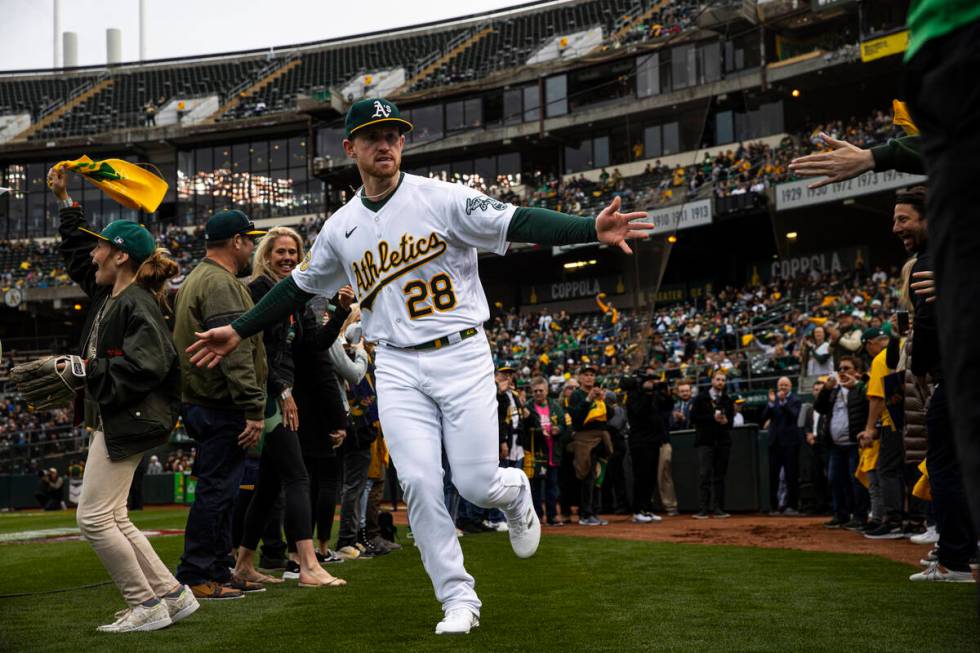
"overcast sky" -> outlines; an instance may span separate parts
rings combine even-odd
[[[320,40],[338,36],[358,34],[465,15],[523,3],[527,0],[425,0],[421,2],[374,0],[368,3],[336,0],[147,0],[146,59],[153,59],[259,48]],[[106,63],[106,28],[122,29],[122,53],[124,62],[139,59],[138,0],[62,0],[61,30],[78,33],[78,65],[97,65]],[[51,68],[53,61],[53,0],[0,0],[0,70]]]

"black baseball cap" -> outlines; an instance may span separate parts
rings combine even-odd
[[[345,123],[346,137],[350,138],[357,130],[376,124],[390,123],[397,125],[403,134],[412,131],[413,127],[412,123],[401,117],[400,112],[396,104],[384,98],[367,98],[355,102],[347,112]]]
[[[220,211],[212,215],[207,221],[205,231],[205,241],[210,242],[218,242],[229,239],[239,234],[249,236],[257,236],[266,235],[266,231],[256,229],[251,219],[243,212],[236,209]]]

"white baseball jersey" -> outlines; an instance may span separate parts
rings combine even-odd
[[[327,220],[303,262],[291,273],[297,286],[308,293],[330,295],[349,282],[354,289],[363,312],[362,320],[366,339],[402,347],[416,345],[481,324],[489,319],[489,308],[478,274],[478,250],[504,254],[508,246],[506,235],[516,207],[498,201],[462,185],[406,174],[383,206],[376,212],[365,207],[359,194]]]

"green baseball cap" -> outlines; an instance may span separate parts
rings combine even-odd
[[[886,335],[881,329],[875,327],[871,327],[864,330],[862,334],[861,339],[862,343],[866,343]]]
[[[207,221],[205,231],[205,241],[210,242],[218,242],[229,239],[237,235],[257,236],[266,235],[266,231],[256,229],[251,219],[243,212],[236,209],[221,211],[212,215]]]
[[[414,125],[401,117],[397,105],[383,98],[367,98],[355,102],[347,112],[345,123],[346,135],[348,139],[358,130],[372,125],[386,123],[395,123],[404,134],[412,131]]]
[[[141,262],[149,257],[156,249],[156,242],[151,233],[143,226],[128,220],[117,220],[109,224],[99,233],[80,227],[79,230],[100,239],[108,242],[113,246],[128,254],[136,260]]]

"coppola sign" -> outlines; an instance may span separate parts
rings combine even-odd
[[[754,265],[752,273],[753,278],[751,282],[789,279],[815,272],[819,274],[836,274],[852,271],[860,264],[865,266],[868,256],[867,248],[857,247],[829,251],[792,257]]]
[[[611,295],[625,293],[625,287],[622,277],[589,277],[587,278],[534,285],[522,289],[522,299],[524,304],[534,304],[588,298],[593,298],[601,292]]]

